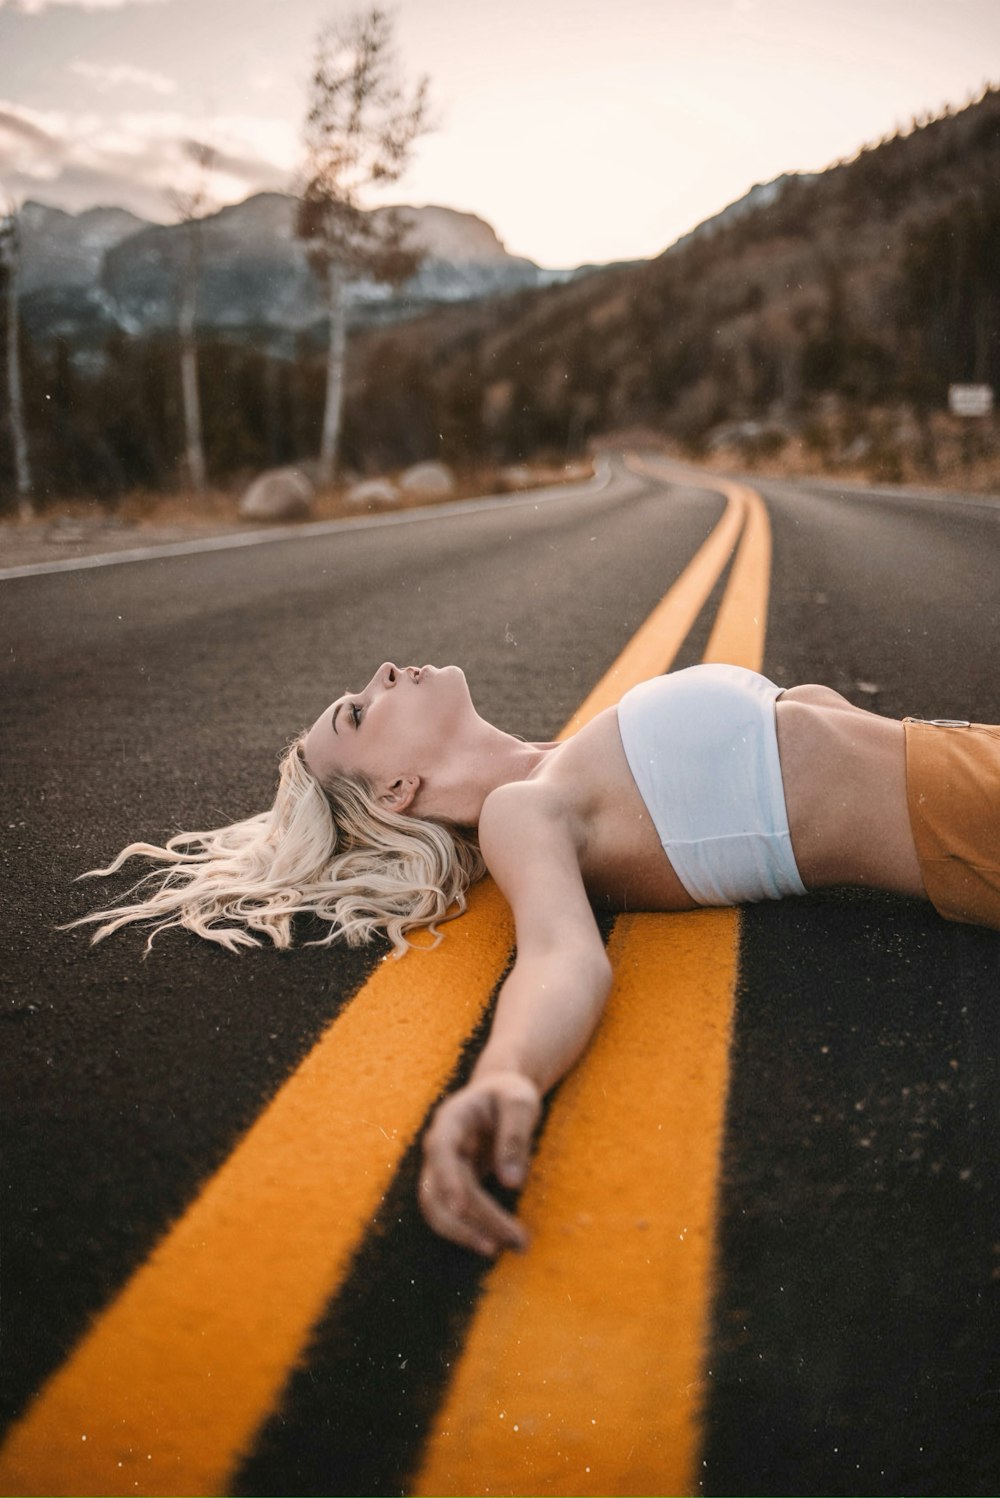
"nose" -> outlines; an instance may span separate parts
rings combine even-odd
[[[376,674],[376,680],[385,687],[389,687],[394,686],[399,674],[399,669],[391,662],[384,662],[380,667]]]

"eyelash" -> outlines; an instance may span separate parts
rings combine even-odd
[[[361,716],[361,711],[357,704],[350,704],[350,711],[355,728],[357,728],[360,722]]]

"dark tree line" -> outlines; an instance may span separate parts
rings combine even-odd
[[[1000,182],[992,196],[962,198],[951,212],[937,218],[915,237],[903,261],[900,291],[900,308],[904,324],[910,328],[907,381],[915,393],[926,394],[944,370],[957,381],[1000,385]]]
[[[31,434],[35,492],[41,497],[79,495],[111,500],[133,489],[176,490],[186,448],[182,387],[178,378],[178,340],[169,334],[140,339],[117,333],[106,342],[99,370],[79,369],[65,341],[41,352],[22,336],[21,370],[27,423]],[[224,486],[261,469],[312,457],[324,393],[323,357],[314,354],[300,361],[278,360],[243,345],[200,339],[198,345],[205,464],[216,482]],[[10,441],[0,438],[0,487],[7,489],[12,479]]]

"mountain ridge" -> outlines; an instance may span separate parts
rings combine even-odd
[[[75,213],[31,199],[22,208],[24,244],[21,296],[25,325],[36,342],[68,341],[83,362],[99,357],[100,344],[116,330],[134,338],[175,327],[188,225],[156,223],[115,205],[101,204]],[[303,246],[294,234],[295,198],[269,189],[222,206],[198,221],[202,258],[198,323],[203,332],[261,338],[271,352],[289,355],[300,334],[321,338],[326,310]],[[351,327],[392,324],[443,304],[473,302],[497,295],[558,285],[600,270],[633,269],[648,262],[642,259],[545,270],[527,257],[511,254],[491,224],[480,215],[440,204],[395,204],[412,223],[414,239],[425,247],[425,259],[417,274],[400,289],[361,279],[348,285],[346,300]],[[697,236],[708,235],[782,193],[796,174],[785,174],[770,184],[758,184],[663,251],[667,256]],[[384,207],[372,210],[375,219],[390,210]]]
[[[158,224],[113,205],[96,206],[76,214],[31,199],[22,210],[23,240],[22,305],[26,328],[39,343],[60,339],[95,350],[112,331],[140,336],[175,326],[189,230],[187,224]],[[202,261],[198,322],[203,331],[266,333],[265,342],[276,351],[285,351],[290,338],[321,325],[325,315],[322,296],[294,227],[296,200],[289,194],[265,190],[198,219]],[[351,284],[346,298],[352,324],[390,321],[441,302],[460,302],[513,290],[550,284],[572,273],[544,270],[526,257],[511,255],[489,222],[478,215],[435,204],[397,205],[411,224],[413,239],[426,250],[419,272],[398,291],[362,279]],[[372,210],[376,220],[390,210],[385,207]]]

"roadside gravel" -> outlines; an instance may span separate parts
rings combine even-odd
[[[28,522],[9,521],[0,523],[0,569],[83,557],[233,533],[249,529],[237,522],[210,521],[177,523],[131,522],[115,518],[69,519],[61,518]]]

